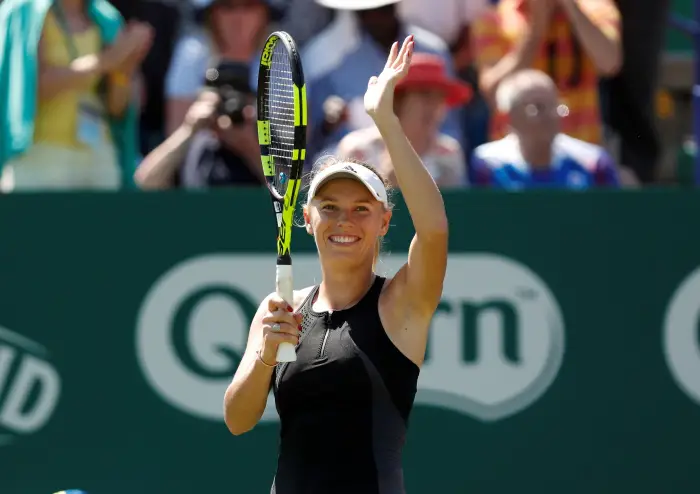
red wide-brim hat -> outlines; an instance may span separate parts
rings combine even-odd
[[[444,60],[440,57],[436,55],[421,53],[414,53],[411,62],[408,73],[396,86],[396,91],[415,89],[436,89],[444,91],[446,95],[446,104],[450,107],[454,107],[462,105],[468,102],[473,97],[473,91],[469,85],[455,78],[449,76],[446,71]]]

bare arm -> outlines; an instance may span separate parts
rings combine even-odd
[[[152,190],[167,189],[173,186],[175,174],[184,161],[190,143],[195,131],[192,127],[183,125],[144,158],[135,173],[135,181],[141,189]]]
[[[219,97],[213,92],[207,91],[201,94],[199,99],[192,105],[186,113],[183,123],[162,143],[146,156],[136,171],[134,177],[137,184],[144,189],[166,189],[172,186],[175,174],[184,161],[187,152],[192,138],[198,130],[205,128],[212,120]]]
[[[40,43],[39,72],[39,98],[43,100],[48,100],[65,91],[72,90],[87,89],[95,78],[104,74],[104,64],[99,55],[92,54],[80,57],[71,62],[69,66],[65,67],[52,66],[46,63],[41,55],[42,49]]]
[[[146,23],[138,22],[131,22],[127,27],[127,32],[135,45],[120,67],[110,73],[108,77],[107,104],[107,111],[114,117],[121,117],[130,103],[138,98],[137,90],[140,80],[138,68],[148,53],[152,45],[154,34],[152,27]]]
[[[44,54],[45,47],[43,37],[39,44],[39,98],[44,100],[49,99],[67,90],[88,90],[95,80],[109,74],[107,101],[107,110],[114,116],[121,115],[132,97],[131,75],[150,48],[152,40],[152,29],[148,25],[141,23],[131,23],[125,30],[120,32],[113,44],[109,46],[99,53],[82,56],[75,59],[66,67],[53,66],[46,62]],[[123,65],[125,70],[120,70]]]
[[[608,76],[615,75],[619,70],[622,64],[622,51],[618,25],[619,14],[613,5],[603,1],[599,19],[595,19],[593,12],[583,11],[576,0],[558,0],[566,13],[582,46],[595,65],[600,75]]]
[[[392,282],[402,284],[397,290],[402,294],[403,302],[408,302],[413,315],[430,317],[439,303],[446,269],[447,257],[448,222],[443,200],[440,192],[432,177],[411,145],[393,111],[393,92],[395,83],[407,73],[413,49],[413,40],[410,36],[404,43],[399,54],[396,43],[392,48],[387,65],[380,77],[372,79],[365,98],[365,107],[374,120],[383,138],[394,168],[395,176],[412,219],[416,232],[409,251],[408,262]]]
[[[479,78],[479,86],[481,91],[488,100],[492,102],[495,100],[495,94],[499,83],[510,74],[531,67],[540,45],[540,38],[536,36],[531,32],[528,32],[522,40],[520,44],[516,46],[514,50],[508,53],[492,66],[488,67],[484,67]]]
[[[440,300],[447,261],[448,223],[443,199],[436,184],[403,132],[397,118],[376,123],[384,139],[393,165],[395,178],[410,214],[416,232],[409,249],[408,262],[394,280],[404,284],[401,290],[405,295],[405,300],[412,308],[412,314],[431,316]]]
[[[108,85],[106,107],[109,114],[114,117],[118,118],[122,116],[134,96],[134,91],[133,80],[129,75],[121,73],[111,74],[108,80]]]
[[[247,348],[232,380],[225,393],[224,400],[225,423],[232,434],[239,435],[251,430],[261,418],[266,404],[274,369],[263,364],[259,359],[256,352],[261,347],[262,337],[262,320],[268,306],[267,298],[260,306],[253,320],[249,334]]]
[[[298,326],[301,321],[301,316],[292,314],[289,310],[289,306],[276,294],[270,294],[260,305],[251,323],[246,350],[232,381],[225,392],[224,401],[224,410],[225,422],[230,432],[235,435],[240,435],[252,429],[260,419],[264,411],[274,370],[271,366],[276,365],[275,358],[279,344],[283,341],[297,345],[299,334]],[[280,332],[270,332],[268,327],[275,322],[280,322]],[[295,307],[300,303],[299,293],[295,292]]]
[[[479,71],[479,88],[489,102],[493,104],[495,100],[495,93],[499,83],[507,76],[519,70],[532,67],[545,33],[549,26],[552,9],[551,0],[530,0],[530,10],[532,14],[529,26],[520,40],[514,47],[504,38],[497,11],[491,10],[475,21],[471,30],[473,53],[476,65]]]

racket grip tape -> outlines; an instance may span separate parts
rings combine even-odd
[[[277,265],[276,270],[276,293],[288,304],[293,307],[293,290],[292,265]],[[277,362],[291,362],[296,361],[296,355],[295,346],[288,342],[284,342],[279,345],[276,358]]]

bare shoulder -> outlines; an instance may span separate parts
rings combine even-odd
[[[293,307],[295,311],[297,311],[312,291],[314,287],[313,285],[299,290],[294,290],[294,298]]]

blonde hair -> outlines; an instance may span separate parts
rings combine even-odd
[[[389,197],[393,190],[391,183],[371,164],[353,158],[345,157],[339,157],[328,155],[320,158],[316,161],[307,177],[306,183],[310,184],[318,173],[331,166],[340,163],[352,163],[366,168],[373,172],[383,183]],[[374,272],[377,262],[383,246],[383,236],[377,238],[372,268]],[[391,211],[395,205],[389,199],[387,211]],[[306,207],[308,203],[306,202],[302,205]]]

